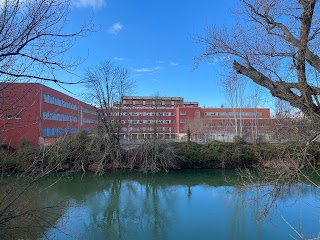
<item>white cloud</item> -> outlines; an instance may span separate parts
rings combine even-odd
[[[180,64],[176,62],[172,62],[171,60],[170,65],[174,67],[179,65]]]
[[[101,8],[105,6],[106,4],[105,0],[74,0],[74,3],[76,7],[83,8],[91,7],[94,8]]]
[[[124,61],[125,59],[126,58],[118,57],[114,57],[113,60],[118,61]]]
[[[151,72],[154,70],[151,68],[141,68],[137,69],[132,69],[136,72]]]
[[[137,68],[132,70],[139,73],[141,73],[153,72],[160,69],[162,67],[157,66],[156,67],[150,68]]]
[[[117,34],[123,29],[123,25],[119,22],[118,22],[116,23],[115,23],[110,27],[108,32],[111,34],[117,35],[115,34]]]

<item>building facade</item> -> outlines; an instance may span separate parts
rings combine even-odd
[[[187,140],[188,135],[195,141],[208,141],[213,140],[232,141],[236,135],[252,142],[260,136],[267,136],[270,117],[270,110],[266,108],[200,108],[198,102],[186,102],[180,97],[158,97],[126,96],[112,106],[112,118],[111,123],[120,126],[120,134],[123,141],[128,143],[142,139],[146,139],[155,137],[164,139]],[[102,111],[97,112],[97,109],[92,106],[67,95],[38,83],[0,83],[0,144],[17,147],[24,141],[29,141],[33,146],[51,144],[60,137],[99,127],[98,117],[103,118]]]
[[[0,83],[0,144],[6,144],[17,148],[23,141],[27,141],[33,145],[45,145],[50,144],[57,140],[60,136],[68,135],[77,133],[82,130],[86,131],[96,125],[97,121],[97,115],[95,109],[91,106],[72,97],[38,83]]]
[[[189,131],[193,140],[200,141],[208,141],[212,140],[231,141],[237,136],[242,137],[249,141],[254,141],[259,137],[268,138],[268,128],[270,120],[270,110],[267,108],[200,108],[198,102],[184,102],[184,99],[180,97],[155,97],[127,96],[122,98],[121,102],[115,103],[117,117],[120,115],[121,125],[121,133],[124,139],[142,139],[147,138],[153,135],[166,139],[186,140]]]

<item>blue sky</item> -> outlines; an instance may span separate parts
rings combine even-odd
[[[219,107],[226,102],[223,91],[219,85],[221,67],[219,60],[213,63],[203,62],[197,69],[192,70],[194,59],[201,49],[192,39],[196,33],[203,33],[206,26],[218,26],[227,25],[233,21],[229,9],[235,6],[237,0],[190,0],[186,1],[168,0],[157,1],[137,0],[74,0],[69,19],[69,29],[92,17],[97,31],[85,38],[78,39],[75,45],[68,54],[68,56],[85,58],[84,62],[76,68],[76,73],[81,76],[87,67],[94,66],[103,60],[112,60],[114,64],[128,67],[132,79],[137,83],[132,95],[142,95],[151,96],[158,93],[162,96],[181,96],[187,101],[198,101],[201,106]],[[80,94],[82,87],[64,86],[76,94]],[[49,84],[60,90],[56,86]]]

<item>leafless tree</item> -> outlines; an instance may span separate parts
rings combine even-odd
[[[98,119],[98,124],[101,128],[102,134],[105,138],[106,142],[101,145],[101,151],[109,156],[113,165],[117,163],[116,159],[120,159],[120,151],[121,147],[120,142],[120,136],[122,124],[121,123],[123,110],[121,98],[133,91],[134,81],[130,79],[128,68],[113,65],[110,61],[102,61],[98,66],[87,69],[84,78],[86,85],[88,94],[87,96],[87,100],[97,107]],[[101,160],[106,159],[104,155]]]
[[[320,91],[318,78],[320,69],[319,46],[319,31],[320,27],[319,14],[319,7],[316,0],[304,1],[306,0],[286,0],[282,1],[270,0],[263,1],[257,0],[240,0],[241,6],[238,11],[239,15],[237,24],[233,29],[215,27],[208,29],[206,36],[200,36],[196,39],[204,47],[203,51],[198,60],[210,58],[219,55],[226,55],[234,59],[232,68],[239,74],[246,76],[256,83],[268,89],[272,95],[290,103],[290,105],[299,109],[307,116],[314,121],[318,121],[320,117],[320,112],[319,97]]]
[[[12,83],[19,81],[49,81],[58,83],[64,83],[75,84],[75,82],[70,82],[60,79],[57,74],[63,71],[70,72],[76,65],[80,63],[79,59],[75,59],[65,58],[65,54],[74,44],[77,37],[85,36],[91,32],[92,28],[91,24],[85,24],[81,26],[73,32],[68,32],[65,27],[69,21],[67,19],[70,8],[71,1],[67,0],[30,0],[26,1],[14,0],[4,0],[0,2],[0,76],[1,80],[0,95]],[[39,180],[53,171],[57,170],[59,164],[46,168],[42,168],[44,160],[44,154],[32,152],[33,155],[22,155],[23,161],[28,162],[28,156],[32,160],[27,168],[10,179],[4,178],[6,160],[2,155],[1,158],[0,199],[0,235],[2,239],[7,238],[26,238],[23,234],[35,230],[33,229],[51,225],[45,217],[50,215],[54,217],[56,207],[63,207],[58,202],[45,205],[43,201],[48,197],[35,187]],[[0,115],[7,109],[0,108]],[[3,156],[12,156],[7,153]],[[23,101],[22,97],[19,101]]]
[[[144,139],[142,143],[136,150],[133,159],[135,159],[135,162],[139,162],[140,167],[142,171],[149,172],[154,172],[163,170],[166,171],[177,167],[176,160],[177,157],[175,153],[174,147],[170,146],[170,140],[165,139],[165,135],[162,128],[163,125],[161,116],[163,116],[163,110],[162,106],[163,98],[159,97],[159,93],[155,93],[152,97],[154,102],[152,112],[152,118],[150,125],[149,124],[150,133],[149,137]]]
[[[55,183],[46,184],[46,188],[39,188],[38,186],[45,177],[60,168],[60,162],[52,164],[47,164],[44,158],[49,149],[35,149],[30,145],[26,144],[13,154],[9,154],[0,150],[0,168],[1,173],[0,180],[0,239],[12,239],[33,238],[38,235],[44,236],[47,228],[53,226],[55,222],[63,212],[68,203],[61,199],[57,199],[46,191]],[[24,158],[19,164],[22,166],[17,166],[12,170],[12,161]],[[15,170],[20,170],[20,172],[15,172]],[[62,154],[60,159],[63,159]]]
[[[67,0],[32,0],[28,1],[12,0],[5,0],[0,2],[0,72],[1,80],[9,83],[21,80],[45,80],[60,83],[67,82],[57,77],[58,71],[69,71],[79,63],[79,59],[66,59],[64,55],[74,44],[77,37],[86,35],[91,32],[92,28],[91,24],[85,24],[81,26],[74,32],[68,32],[64,29],[68,21],[67,18],[70,8],[71,1]]]
[[[320,118],[320,103],[319,99],[320,91],[319,74],[320,70],[319,43],[320,23],[319,4],[317,0],[285,0],[281,1],[273,0],[239,0],[240,5],[235,12],[236,23],[234,27],[216,27],[208,28],[204,36],[198,36],[197,40],[204,49],[197,59],[199,61],[212,58],[218,55],[226,56],[234,62],[229,61],[230,66],[236,73],[247,77],[257,84],[269,90],[271,95],[287,102],[293,107],[300,110],[302,114],[315,124]],[[261,181],[270,180],[271,190],[278,194],[280,188],[284,188],[292,182],[299,181],[304,174],[302,170],[307,167],[316,170],[312,154],[308,153],[310,144],[319,136],[319,132],[308,138],[305,145],[291,146],[285,150],[274,155],[269,154],[268,158],[276,165],[272,166],[276,171],[266,171],[263,167],[260,175],[264,176]],[[277,194],[270,194],[270,201],[277,197]]]
[[[258,110],[257,109],[261,101],[263,94],[261,87],[256,84],[250,84],[244,77],[239,75],[234,72],[230,72],[230,74],[222,78],[221,83],[222,88],[226,97],[226,106],[230,108],[227,113],[228,115],[224,121],[225,129],[226,134],[230,134],[230,136],[233,136],[238,139],[244,139],[247,141],[253,142],[255,143],[259,135],[259,123],[257,115]],[[244,108],[251,108],[252,114],[250,118],[246,117],[243,111]]]
[[[250,90],[251,93],[249,97],[249,107],[252,107],[254,110],[254,114],[255,112],[253,119],[252,118],[250,122],[251,130],[251,136],[252,142],[257,143],[257,141],[260,137],[261,140],[265,139],[262,136],[266,133],[261,133],[259,127],[259,120],[257,115],[257,109],[262,102],[263,96],[264,95],[262,90],[261,87],[255,84],[252,87]]]
[[[190,138],[193,138],[191,139],[199,142],[205,140],[205,135],[207,131],[206,124],[204,120],[199,118],[194,118],[196,119],[188,119],[187,123],[189,131],[190,131]]]
[[[229,113],[233,115],[226,121],[226,124],[231,124],[235,136],[242,138],[244,133],[244,122],[242,116],[242,108],[244,108],[247,100],[248,100],[248,96],[245,93],[246,88],[246,84],[245,79],[241,78],[238,78],[236,74],[231,73],[231,75],[223,80],[222,83],[223,88],[228,104],[232,110],[233,111]]]
[[[76,30],[69,32],[65,27],[68,23],[68,16],[71,6],[71,0],[29,0],[25,1],[17,0],[1,0],[0,5],[0,102],[7,101],[6,97],[1,94],[9,88],[12,83],[16,82],[39,81],[50,81],[58,84],[62,83],[75,84],[81,81],[71,81],[59,78],[59,74],[63,72],[72,73],[74,67],[81,63],[82,60],[77,57],[73,58],[66,57],[65,55],[74,44],[77,38],[88,35],[93,29],[91,23],[85,23]],[[23,97],[30,92],[32,87],[26,91],[22,92],[21,97],[15,99],[10,105],[0,103],[0,115],[4,114],[12,109],[15,104],[23,105]],[[29,107],[25,103],[24,107]]]

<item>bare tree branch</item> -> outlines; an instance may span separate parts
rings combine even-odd
[[[86,24],[80,27],[74,32],[69,33],[64,30],[70,8],[70,0],[57,1],[53,0],[32,0],[28,1],[10,0],[3,0],[0,5],[0,64],[2,81],[8,80],[8,83],[13,76],[22,80],[26,80],[31,79],[57,82],[62,83],[70,83],[57,78],[56,72],[59,70],[67,71],[80,63],[80,59],[64,59],[64,55],[74,44],[77,37],[88,35],[92,30],[91,24]]]

